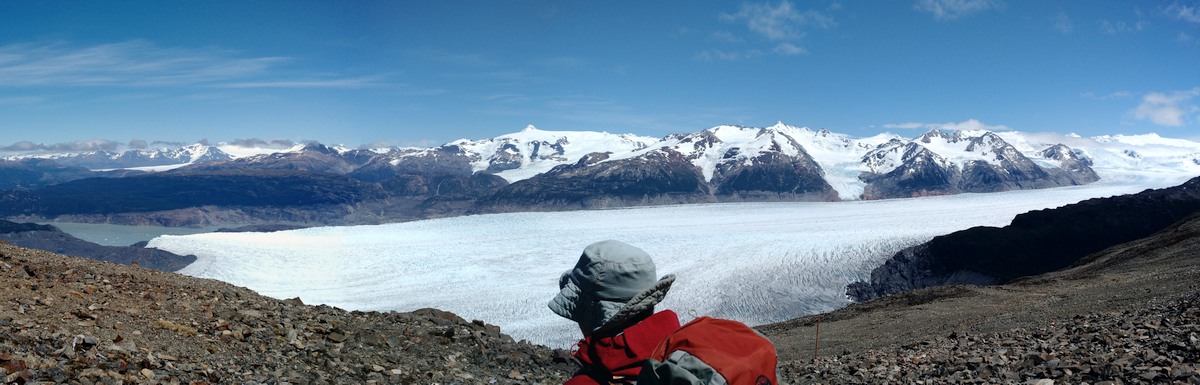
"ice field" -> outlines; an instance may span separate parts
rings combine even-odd
[[[195,254],[200,259],[180,272],[194,276],[223,280],[275,298],[300,297],[306,304],[327,304],[345,309],[410,311],[427,306],[451,311],[468,320],[477,319],[498,325],[515,338],[562,348],[579,338],[576,325],[551,313],[545,305],[558,291],[558,276],[572,266],[585,246],[598,240],[617,239],[645,249],[656,259],[659,276],[673,272],[679,278],[661,308],[675,309],[686,321],[699,314],[730,318],[753,324],[774,322],[846,306],[844,286],[869,276],[870,270],[900,249],[954,231],[980,225],[1005,226],[1017,214],[1036,209],[1055,207],[1088,199],[1176,185],[1188,179],[1184,174],[1151,179],[1132,179],[1055,189],[888,200],[821,203],[744,203],[691,205],[588,211],[481,215],[373,226],[326,227],[271,233],[213,233],[181,236],[167,235],[151,240],[150,246],[181,254]]]

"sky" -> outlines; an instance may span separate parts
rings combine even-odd
[[[531,124],[543,130],[631,133],[655,137],[692,132],[723,124],[763,127],[781,122],[862,137],[887,132],[913,137],[931,128],[968,127],[1091,135],[1156,133],[1167,137],[1200,139],[1200,0],[1124,1],[907,0],[901,1],[466,1],[46,1],[0,0],[0,149],[95,148],[244,140],[314,141],[351,146],[433,146],[461,138],[481,139],[519,131]]]

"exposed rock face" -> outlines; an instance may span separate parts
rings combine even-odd
[[[242,171],[251,170],[266,170],[323,174],[345,175],[359,168],[371,160],[375,155],[369,151],[361,150],[350,150],[342,151],[320,144],[315,143],[302,146],[294,151],[289,151],[257,156],[229,160],[204,162],[181,168],[178,172]]]
[[[82,240],[63,232],[52,226],[27,223],[17,223],[0,220],[0,240],[23,247],[49,251],[55,253],[126,265],[136,262],[140,266],[151,269],[166,271],[176,271],[197,260],[195,256],[182,256],[158,249],[148,249],[138,246],[117,247],[100,245]]]
[[[830,196],[832,189],[821,176],[821,168],[809,156],[795,157],[779,153],[767,153],[754,158],[748,165],[744,163],[723,163],[717,166],[712,182],[714,192],[718,197],[729,196],[747,200],[834,200],[836,196]]]
[[[986,284],[1007,282],[1017,278],[1056,270],[1069,266],[1084,256],[1108,247],[1150,235],[1200,210],[1200,178],[1195,178],[1179,186],[1117,197],[1093,199],[1055,209],[1040,210],[1018,215],[1008,227],[977,227],[937,237],[926,243],[901,251],[871,273],[871,282],[859,282],[848,286],[847,294],[860,301],[920,288],[958,283]]]
[[[863,195],[863,199],[877,199],[889,197],[918,196],[944,194],[955,190],[958,182],[956,171],[947,160],[924,147],[912,142],[904,142],[895,139],[867,154],[862,161],[874,172],[864,173],[860,178],[867,183]],[[901,160],[899,165],[887,164],[888,159],[897,157]]]
[[[474,210],[478,212],[503,212],[508,211],[590,209],[639,205],[705,202],[712,200],[708,192],[708,186],[689,162],[673,150],[651,153],[635,158],[604,162],[606,154],[587,155],[575,164],[556,167],[550,171],[532,178],[513,183],[480,200]]]
[[[657,147],[644,149],[634,157],[618,157],[610,153],[589,154],[575,164],[559,166],[546,173],[517,182],[480,201],[475,210],[480,212],[579,209],[664,204],[733,201],[828,201],[837,199],[836,193],[824,179],[822,169],[792,136],[797,129],[781,126],[762,129],[728,126],[722,126],[692,134],[669,136]]]
[[[1045,159],[1056,161],[1059,163],[1059,172],[1061,172],[1063,177],[1068,178],[1073,182],[1077,184],[1084,184],[1093,182],[1099,180],[1099,177],[1091,167],[1093,162],[1086,157],[1081,155],[1075,150],[1061,144],[1049,147],[1038,153]]]
[[[970,192],[976,193],[1054,187],[1089,183],[1099,179],[1087,162],[1061,143],[1042,151],[1041,155],[1058,163],[1057,167],[1041,167],[997,135],[990,132],[975,133],[962,131],[948,132],[933,130],[911,141],[892,140],[867,153],[862,161],[868,170],[859,178],[868,183],[864,190],[863,199],[872,199],[951,194]],[[955,153],[957,161],[948,158]]]
[[[406,150],[374,158],[350,174],[354,178],[370,182],[381,182],[402,175],[442,174],[468,176],[473,173],[471,164],[472,156],[461,147],[452,145],[447,145],[427,150]]]

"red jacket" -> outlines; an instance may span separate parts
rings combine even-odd
[[[670,310],[665,310],[654,314],[614,336],[598,337],[594,336],[585,338],[578,343],[578,350],[573,354],[585,367],[564,385],[587,385],[631,382],[636,380],[644,362],[655,347],[671,333],[681,328],[677,314]]]

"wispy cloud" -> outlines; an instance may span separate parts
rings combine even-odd
[[[1150,25],[1147,21],[1128,22],[1117,20],[1119,21],[1099,20],[1098,23],[1098,27],[1101,32],[1107,35],[1115,35],[1123,33],[1127,33],[1140,32]]]
[[[1093,92],[1085,92],[1080,94],[1081,97],[1088,99],[1099,100],[1103,100],[1124,99],[1129,98],[1133,96],[1133,94],[1127,91],[1117,91],[1112,93],[1104,94],[1097,94]]]
[[[383,84],[380,77],[373,77],[352,78],[344,79],[316,79],[294,80],[233,82],[221,85],[218,87],[227,88],[361,88],[366,87],[379,86]]]
[[[23,43],[0,46],[0,87],[68,87],[91,86],[148,87],[173,86],[207,86],[248,88],[252,87],[275,88],[281,87],[302,88],[361,87],[367,78],[316,78],[310,75],[286,70],[285,66],[296,61],[290,58],[273,56],[246,57],[234,51],[214,47],[198,48],[179,48],[163,47],[141,40],[80,47],[61,42],[43,43]]]
[[[39,103],[45,100],[45,97],[35,96],[21,96],[17,97],[0,97],[0,106],[5,105],[23,105],[34,104]]]
[[[1200,1],[1190,5],[1183,2],[1176,1],[1164,9],[1164,12],[1169,16],[1192,23],[1200,23]]]
[[[805,48],[797,46],[791,43],[785,42],[777,45],[773,50],[774,53],[787,56],[790,56],[802,54],[809,52]]]
[[[836,22],[829,16],[819,11],[814,10],[800,11],[794,8],[790,2],[784,1],[775,6],[764,4],[743,4],[738,12],[720,16],[723,20],[735,22],[745,22],[747,27],[752,31],[760,34],[772,41],[789,41],[798,39],[804,36],[802,29],[807,27],[828,28],[836,26]]]
[[[1053,23],[1054,29],[1062,33],[1067,34],[1071,33],[1074,29],[1074,25],[1072,21],[1068,15],[1064,12],[1059,12],[1055,18]]]
[[[711,49],[699,52],[697,55],[697,59],[704,61],[734,61],[759,57],[763,55],[762,51],[755,49],[751,49],[736,51],[730,51],[715,49]]]
[[[1200,108],[1194,100],[1200,97],[1200,87],[1196,87],[1189,90],[1166,92],[1153,92],[1143,95],[1142,102],[1130,112],[1136,119],[1145,120],[1160,126],[1179,127],[1191,120],[1195,120],[1195,115],[1200,112]]]
[[[914,9],[933,15],[935,20],[944,21],[953,20],[987,11],[1004,9],[1005,4],[999,0],[918,0],[914,5]]]
[[[978,131],[982,130],[991,131],[1006,131],[1011,129],[1003,125],[992,125],[986,124],[976,119],[969,119],[961,122],[933,123],[916,122],[894,123],[885,124],[881,127],[888,129],[893,129],[914,130],[918,129],[929,130],[936,129],[948,131],[956,131],[960,130],[967,131]]]
[[[719,19],[725,22],[743,24],[747,30],[773,46],[769,51],[777,55],[792,56],[809,52],[800,44],[809,29],[827,29],[835,27],[837,24],[833,17],[819,10],[799,10],[788,1],[783,1],[777,4],[761,3],[742,4],[737,12],[719,14]],[[701,52],[697,57],[702,60],[738,60],[760,56],[764,50],[755,48],[738,50],[709,50]],[[721,31],[711,34],[715,40],[730,43],[741,43],[744,39],[728,31]]]
[[[255,147],[274,148],[285,148],[293,146],[297,143],[291,140],[277,139],[266,140],[257,138],[250,138],[246,139],[237,139],[225,143],[235,146],[251,148]]]

